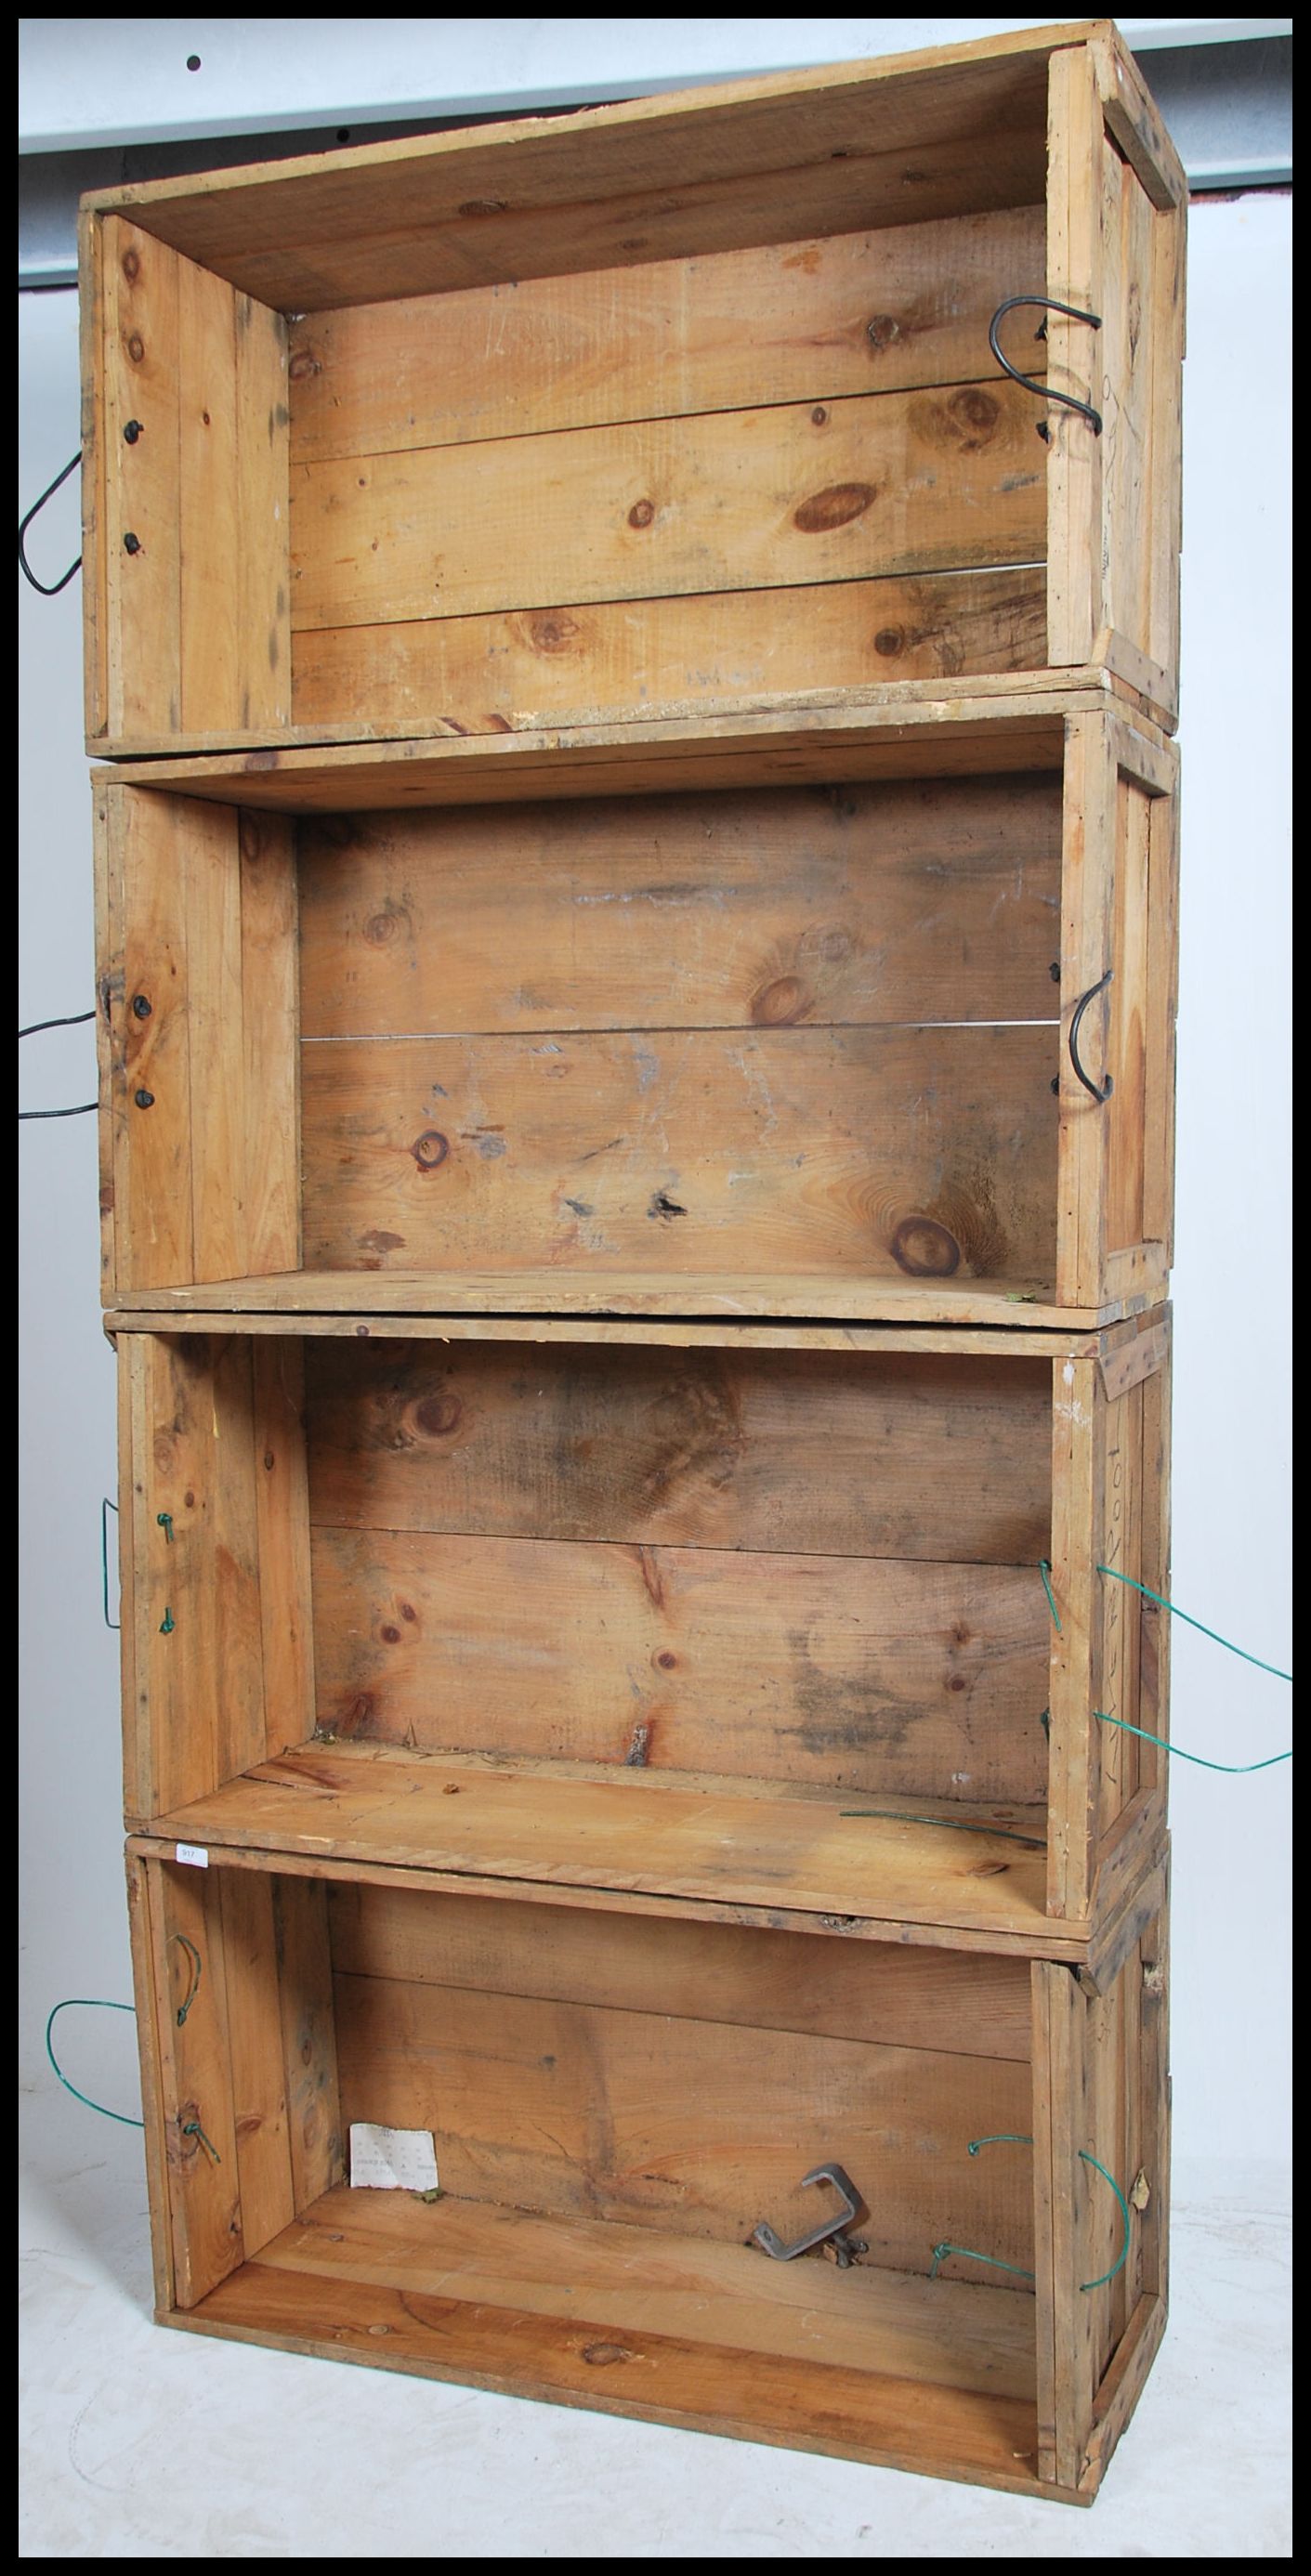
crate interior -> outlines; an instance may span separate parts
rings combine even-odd
[[[202,1287],[209,1301],[356,1307],[373,1303],[540,1312],[910,1315],[1011,1322],[1055,1296],[1062,854],[1060,725],[1037,756],[1026,735],[985,747],[1003,775],[934,775],[932,750],[894,746],[901,776],[824,779],[822,746],[804,756],[802,781],[655,793],[587,793],[501,804],[275,813],[132,788],[121,830],[120,953],[113,1105],[120,1292]]]
[[[735,1927],[675,1923],[225,1867],[202,1873],[151,1862],[149,1894],[172,2263],[163,2306],[175,2319],[398,2367],[777,2438],[1022,2479],[1036,2474],[1036,2312],[1031,2280],[954,2255],[929,2277],[942,2240],[1034,2269],[1034,2160],[1026,2150],[971,2157],[970,2138],[1032,2129],[1030,1972],[1027,1963]],[[356,2122],[422,2133],[435,2145],[439,2197],[353,2186],[348,2138]],[[847,2268],[820,2252],[775,2262],[751,2240],[762,2219],[787,2243],[835,2213],[837,2193],[801,2178],[829,2160],[845,2168],[862,2202]],[[219,2160],[204,2153],[187,2121],[198,2119]]]
[[[197,733],[256,728],[261,699],[281,723],[355,735],[624,713],[649,704],[1037,667],[1046,659],[1047,464],[1034,397],[1003,377],[987,345],[990,315],[1009,294],[1043,292],[1047,271],[1047,56],[1039,50],[919,78],[845,73],[736,108],[709,98],[463,136],[105,200],[107,581],[129,611],[161,606],[179,649],[170,705],[142,674],[110,671],[111,725]],[[151,553],[169,515],[181,539],[182,585],[165,598]],[[201,576],[227,542],[251,565],[222,601]],[[1021,314],[1017,363],[1042,372],[1047,350]],[[141,538],[139,553],[121,558],[122,527]],[[280,559],[261,565],[258,530]]]
[[[1052,1361],[1037,1356],[376,1339],[353,1328],[340,1337],[136,1336],[134,1412],[145,1463],[124,1545],[140,1551],[128,1630],[138,1719],[127,1794],[133,1818],[197,1843],[345,1852],[433,1869],[815,1914],[959,1925],[1002,1937],[1044,1935],[1052,1626],[1038,1566],[1053,1550]]]

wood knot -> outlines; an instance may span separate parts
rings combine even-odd
[[[415,1406],[414,1417],[417,1428],[427,1436],[438,1438],[447,1436],[455,1430],[462,1418],[463,1404],[451,1391],[446,1390],[425,1398]]]
[[[636,502],[628,512],[628,524],[635,529],[646,528],[652,523],[656,514],[654,502],[644,498]]]
[[[322,362],[314,352],[308,349],[302,349],[292,358],[288,370],[289,379],[294,382],[304,380],[322,371]]]
[[[894,1232],[889,1247],[892,1257],[903,1271],[913,1277],[950,1277],[958,1270],[961,1257],[960,1246],[948,1229],[937,1220],[925,1215],[914,1215],[903,1219]]]
[[[139,364],[144,360],[145,352],[144,341],[139,333],[134,332],[128,336],[126,344],[128,355],[134,364]]]
[[[826,487],[801,502],[793,514],[794,525],[801,533],[826,533],[837,529],[859,518],[877,498],[877,487],[869,483],[847,482]]]
[[[582,2359],[591,2366],[607,2366],[629,2361],[633,2356],[630,2349],[616,2343],[599,2341],[585,2346],[582,2351]]]
[[[882,658],[897,658],[903,654],[906,644],[906,636],[904,628],[896,626],[879,629],[873,639],[875,652]]]
[[[459,204],[457,210],[460,215],[466,217],[475,217],[495,214],[506,210],[508,201],[494,197],[470,199]]]
[[[537,651],[548,654],[560,653],[568,650],[582,633],[580,622],[563,609],[531,616],[528,621],[528,634],[531,644]]]
[[[900,325],[892,315],[881,314],[870,318],[866,326],[866,336],[875,353],[881,353],[901,337]]]
[[[140,273],[140,257],[135,248],[128,248],[123,255],[121,262],[122,272],[130,283],[136,283]]]
[[[423,1170],[433,1170],[440,1167],[449,1155],[449,1141],[440,1131],[430,1130],[422,1133],[414,1142],[410,1150],[419,1168]]]
[[[758,989],[751,999],[751,1020],[757,1025],[774,1027],[792,1025],[804,1017],[812,1005],[812,997],[800,976],[789,974],[775,978]]]

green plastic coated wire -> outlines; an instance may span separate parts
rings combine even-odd
[[[184,2136],[195,2136],[200,2144],[206,2151],[216,2166],[221,2164],[222,2158],[219,2152],[207,2135],[198,2118],[184,2124],[180,2133]]]
[[[1058,1634],[1063,1634],[1062,1626],[1050,1577],[1051,1569],[1050,1561],[1044,1559],[1038,1565],[1053,1623]]]
[[[45,2043],[49,2061],[60,2083],[77,2099],[97,2113],[121,2124],[144,2128],[144,2121],[132,2115],[121,2114],[94,2101],[83,2093],[68,2079],[55,2056],[51,2036],[56,2019],[65,2009],[74,2008],[108,2009],[128,2013],[134,2012],[133,2006],[106,1999],[69,1998],[55,2005],[46,2024]]]
[[[970,1831],[984,1836],[1013,1839],[1031,1849],[1046,1850],[1043,1838],[1031,1837],[1012,1829],[968,1820],[905,1814],[899,1811],[871,1810],[838,1811],[840,1820],[856,1820],[873,1818],[907,1824],[926,1824],[952,1830]]]
[[[1107,2284],[1115,2278],[1126,2262],[1131,2242],[1131,2214],[1127,2200],[1117,2181],[1091,2152],[1080,2149],[1079,2158],[1098,2172],[1114,2192],[1123,2221],[1123,2241],[1117,2258],[1108,2271],[1091,2281],[1079,2285],[1081,2292],[1089,2292]],[[995,2257],[943,2241],[932,2248],[932,2263],[929,2278],[936,2279],[941,2261],[953,2254],[1032,2279],[1034,2273]],[[995,2133],[967,2142],[967,2154],[976,2157],[982,2147],[995,2143],[1033,2144],[1032,2136],[1024,2133]]]
[[[1169,1741],[1101,1711],[1093,1711],[1098,1720],[1167,1751],[1174,1757],[1215,1772],[1236,1775],[1258,1772],[1293,1758],[1292,1748],[1257,1762],[1238,1765],[1225,1764],[1187,1751]]]
[[[1256,1667],[1292,1684],[1292,1674],[1251,1654],[1211,1629],[1138,1580],[1107,1566],[1098,1564],[1097,1572],[1136,1590],[1144,1597],[1196,1629],[1205,1636]]]

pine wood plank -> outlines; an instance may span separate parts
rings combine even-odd
[[[107,733],[111,738],[176,731],[181,721],[181,548],[179,266],[175,253],[131,221],[112,214],[104,225],[103,259],[105,332],[103,449],[105,478],[105,605],[107,636]],[[125,435],[130,422],[139,423],[141,435],[130,441]]]
[[[1052,2056],[1053,1980],[1062,1972],[1036,1957],[1030,1964],[1032,2098],[1031,2118],[1034,2233],[1035,2380],[1037,2419],[1036,2464],[1038,2476],[1051,2491],[1057,2480],[1057,2423],[1058,2409],[1056,2316],[1055,2305],[1056,2223],[1054,2209],[1056,2182],[1053,2160],[1054,2103],[1051,2079]]]
[[[1042,195],[1044,72],[1051,46],[1087,37],[1086,23],[925,53],[697,90],[673,100],[643,100],[572,116],[358,150],[187,180],[137,184],[93,196],[94,207],[132,207],[158,234],[272,303],[299,310],[598,265],[597,234],[615,233],[617,260],[744,246],[905,217],[907,149],[916,152],[915,191],[919,216],[1035,202]]]
[[[1152,285],[1155,215],[1140,185],[1111,140],[1104,134],[1101,144],[1102,329],[1097,338],[1100,355],[1104,424],[1100,443],[1104,508],[1102,622],[1150,660],[1153,635],[1151,589],[1154,561],[1153,525],[1156,490],[1152,444],[1158,351]]]
[[[723,2245],[659,2227],[599,2223],[582,2213],[575,2221],[444,2197],[422,2224],[416,2211],[407,2224],[380,2220],[366,2203],[400,2196],[341,2190],[312,2212],[266,2258],[274,2269],[411,2289],[421,2298],[453,2297],[538,2315],[614,2315],[620,2298],[627,2332],[682,2334],[695,2346],[720,2343],[728,2326],[739,2347],[816,2360],[822,2368],[871,2369],[896,2363],[926,2386],[964,2386],[1021,2398],[1033,2387],[1026,2298],[987,2286],[983,2300],[959,2314],[960,2345],[950,2347],[924,2280],[882,2265],[854,2265],[847,2280],[821,2261],[761,2273],[762,2259],[752,2248]]]
[[[117,1129],[124,1116],[124,1102],[115,1096],[117,1066],[113,1034],[116,1015],[120,1023],[124,1009],[124,894],[122,868],[123,799],[110,797],[102,786],[93,794],[93,848],[96,980],[97,1137],[101,1292],[106,1300],[115,1294],[119,1279],[115,1210]]]
[[[1053,1363],[1053,1441],[1051,1577],[1060,1625],[1052,1620],[1050,1637],[1048,1903],[1053,1913],[1084,1917],[1088,1912],[1093,1863],[1090,1716],[1100,1678],[1097,1651],[1100,1579],[1092,1573],[1102,1513],[1102,1446],[1098,1431],[1096,1362],[1069,1358]]]
[[[156,2027],[161,2053],[160,2083],[165,2130],[175,2292],[179,2306],[189,2309],[244,2259],[220,1886],[203,1870],[165,1868],[156,1875],[154,1971]],[[196,1973],[187,1945],[201,1958],[200,1977],[189,2010],[185,2003]]]
[[[362,1858],[497,1879],[702,1898],[721,1902],[1036,1938],[1046,1933],[1042,1855],[1020,1841],[899,1821],[842,1818],[830,1805],[787,1796],[756,1798],[743,1783],[730,1792],[684,1791],[634,1768],[603,1781],[570,1779],[549,1764],[500,1765],[497,1769],[385,1747],[312,1744],[157,1817],[156,1832],[180,1840]]]
[[[116,1272],[120,1289],[180,1284],[197,1273],[192,1197],[190,968],[184,853],[189,808],[171,796],[119,800],[110,793],[110,846],[121,848],[121,948],[102,957],[101,977],[108,977],[111,998],[121,990],[118,1027],[113,1039],[108,1115],[112,1125]]]
[[[305,1738],[314,1725],[311,1566],[305,1435],[303,1355],[299,1343],[259,1338],[251,1341],[253,1470],[260,1589],[265,1753],[275,1756]]]
[[[442,2291],[417,2295],[370,2281],[368,2258],[331,2278],[308,2269],[315,2253],[299,2227],[285,2242],[286,2263],[256,2260],[213,2294],[198,2317],[176,2312],[167,2321],[258,2343],[265,2342],[608,2412],[969,2479],[1035,2494],[1033,2401],[934,2384],[930,2338],[898,2330],[907,2304],[895,2291],[889,2302],[885,2349],[911,2348],[915,2376],[899,2378],[869,2368],[847,2371],[808,2357],[803,2377],[791,2358],[745,2352],[729,2341],[706,2348],[687,2339],[627,2331],[621,2318],[640,2293],[633,2263],[622,2286],[599,2298],[600,2316],[582,2317],[564,2285],[561,2315],[485,2305]],[[956,2304],[991,2295],[961,2282],[937,2306],[939,2348],[959,2351],[977,2314]],[[652,2232],[636,2230],[642,2277],[651,2267]],[[730,2337],[737,2305],[718,2292],[715,2301]],[[754,2259],[739,2249],[701,2249],[719,2262],[731,2251],[741,2266]],[[881,2310],[891,2274],[870,2273]],[[876,2353],[883,2338],[872,2314],[868,2349]],[[1014,2342],[1001,2315],[992,2328],[998,2341]],[[496,2213],[497,2231],[512,2223],[512,2213]],[[1031,2302],[1015,2296],[1014,2307],[1027,2317]],[[333,2199],[323,2215],[336,2219],[340,2200]],[[690,2251],[679,2250],[686,2279]]]
[[[368,734],[438,733],[495,737],[503,728],[592,721],[601,707],[624,719],[630,709],[694,703],[721,708],[734,698],[861,685],[887,690],[991,675],[1036,673],[1046,659],[1045,577],[1041,566],[791,584],[763,606],[756,590],[712,591],[701,596],[580,602],[529,610],[298,631],[291,645],[297,728]]]
[[[104,260],[106,226],[87,211],[78,217],[79,311],[79,350],[81,389],[81,470],[83,674],[85,730],[89,748],[97,748],[109,729],[107,522],[106,384],[107,350]]]
[[[187,259],[177,263],[179,562],[180,593],[179,727],[186,731],[199,724],[239,725],[241,676],[248,641],[241,629],[234,566],[242,547],[237,466],[239,423],[233,292],[227,283]]]
[[[1030,437],[1036,420],[1044,419],[1049,433],[1047,473],[1048,657],[1056,666],[1087,662],[1107,621],[1103,607],[1102,576],[1103,474],[1102,443],[1088,421],[1057,403],[1040,412],[1030,396]],[[1047,291],[1060,302],[1100,317],[1105,314],[1101,227],[1102,114],[1095,69],[1086,47],[1068,46],[1051,56],[1048,143]],[[1046,317],[1046,374],[1051,385],[1099,408],[1105,361],[1099,331],[1052,311]]]
[[[204,814],[188,809],[177,835],[175,857],[185,909],[188,958],[187,1010],[190,1057],[189,1145],[191,1170],[193,1247],[197,1277],[220,1277],[248,1267],[246,1118],[246,1052],[243,1011],[242,888],[238,854],[238,817],[212,809]]]
[[[1186,203],[1189,187],[1183,166],[1143,80],[1141,69],[1113,27],[1094,34],[1090,47],[1107,126],[1154,206],[1167,211]]]
[[[818,1273],[785,1273],[756,1281],[722,1273],[607,1272],[591,1278],[540,1269],[498,1272],[306,1271],[131,1292],[122,1318],[111,1311],[111,1329],[162,1330],[213,1330],[220,1315],[223,1330],[316,1330],[315,1316],[342,1319],[332,1325],[360,1339],[391,1330],[497,1339],[523,1325],[526,1339],[570,1338],[573,1318],[669,1317],[656,1337],[678,1342],[684,1330],[696,1337],[698,1316],[732,1318],[745,1331],[766,1317],[794,1317],[798,1336],[832,1317],[834,1330],[915,1329],[996,1326],[1028,1335],[1048,1328],[1081,1339],[1119,1318],[1140,1315],[1153,1300],[1146,1286],[1100,1306],[1058,1306],[1043,1283],[1004,1289],[956,1279],[926,1284],[900,1278],[833,1282]]]
[[[698,415],[692,419],[560,432],[294,468],[291,477],[292,630],[732,589],[1040,560],[1046,540],[1045,483],[1033,448],[1031,397],[1007,383]]]
[[[1077,1078],[1069,1051],[1069,1029],[1082,999],[1111,969],[1116,980],[1086,1008],[1080,1027],[1078,1049],[1092,1081],[1102,1084],[1108,1067],[1109,1029],[1121,997],[1112,921],[1120,775],[1106,726],[1097,717],[1069,722],[1064,785],[1063,904],[1059,1126],[1058,1294],[1074,1302],[1100,1294],[1105,1256],[1106,1192],[1116,1101],[1095,1099]]]
[[[1151,623],[1148,651],[1173,681],[1166,712],[1177,712],[1182,529],[1182,371],[1186,322],[1186,198],[1176,212],[1158,217],[1153,229],[1150,289],[1150,327],[1156,352],[1151,432],[1153,494],[1150,579]]]
[[[284,726],[291,716],[289,533],[290,412],[288,378],[288,328],[282,314],[239,292],[231,297],[235,348],[236,418],[235,467],[236,499],[235,543],[227,577],[234,600],[240,646],[239,684],[235,712],[239,730],[267,734]]]
[[[1179,810],[1177,794],[1155,800],[1150,809],[1149,887],[1145,989],[1145,1115],[1149,1142],[1144,1165],[1143,1229],[1146,1240],[1160,1243],[1165,1264],[1173,1261],[1178,953]]]
[[[1031,2200],[1026,2172],[964,2154],[964,2137],[1028,2120],[1028,2069],[1010,2062],[722,2025],[595,2006],[338,1975],[335,1986],[343,2116],[432,2132],[444,2193],[559,2217],[606,2219],[744,2246],[761,2216],[769,2215],[785,2237],[813,2223],[813,2195],[800,2188],[800,2175],[835,2154],[871,2202],[860,2228],[874,2264],[927,2273],[935,2227],[968,2243],[996,2243],[1019,2264],[1031,2256]]]
[[[622,720],[579,712],[566,728],[527,725],[470,736],[440,715],[417,721],[405,736],[340,740],[341,728],[291,726],[281,743],[241,752],[200,741],[179,754],[175,739],[157,736],[131,748],[166,757],[128,759],[93,774],[93,783],[161,787],[261,809],[334,813],[421,804],[517,801],[528,795],[649,792],[687,784],[758,785],[774,778],[830,785],[848,777],[912,776],[923,771],[923,727],[930,724],[937,776],[1062,768],[1066,716],[1128,701],[1107,673],[1088,664],[1084,670],[971,676],[968,690],[944,698],[940,682],[900,681],[879,689],[753,690],[735,700],[663,705]]]
[[[653,1933],[650,1920],[611,1913],[600,1925],[592,1913],[448,1894],[436,1899],[421,1889],[337,1879],[327,1889],[333,1968],[341,1975],[606,2006],[625,2011],[933,2050],[1027,2064],[1031,2054],[1029,1967],[1019,1959],[815,1939],[774,1929],[766,1939],[744,1927],[663,1920]]]
[[[344,2141],[338,2076],[337,2047],[325,1886],[314,1879],[281,1876],[274,1882],[272,1896],[288,2127],[291,2191],[298,2214],[342,2181],[344,2170]]]
[[[295,1267],[300,1260],[298,900],[294,827],[283,817],[242,812],[237,821],[237,864],[240,898],[242,1056],[239,1097],[244,1127],[244,1199],[247,1264],[252,1271]]]
[[[163,2056],[158,2026],[154,1964],[157,1939],[154,1891],[160,1872],[130,1849],[125,1855],[128,1913],[141,2100],[153,2284],[157,2317],[167,2315],[176,2304],[165,2113],[161,2083]]]
[[[1034,1801],[1045,1788],[1046,1645],[1030,1570],[899,1565],[887,1560],[319,1530],[313,1540],[317,1701],[320,1723],[342,1737],[437,1750],[477,1751],[805,1780],[842,1791]]]
[[[1044,211],[1035,206],[876,233],[864,232],[624,269],[521,281],[305,316],[290,327],[291,459],[297,464],[564,428],[972,380],[986,369],[987,321],[1019,272],[1041,264]]]
[[[1010,780],[896,783],[822,793],[804,788],[484,810],[456,816],[386,814],[300,825],[301,1030],[306,1039],[654,1026],[830,1025],[874,1021],[1052,1019],[1056,1005],[1049,968],[1059,946],[1060,794],[1055,780],[1041,774]]]
[[[1100,1435],[1103,1445],[1103,1517],[1098,1532],[1098,1563],[1132,1578],[1129,1584],[1096,1576],[1100,1601],[1100,1689],[1096,1707],[1134,1727],[1143,1723],[1140,1700],[1142,1600],[1131,1584],[1142,1578],[1143,1391],[1140,1384],[1106,1406]],[[1092,1773],[1096,1786],[1098,1843],[1135,1796],[1140,1779],[1137,1740],[1114,1727],[1099,1728]]]
[[[1056,1117],[1050,1094],[1055,1031],[1039,1024],[1002,1028],[701,1031],[347,1042],[303,1048],[302,1093],[305,1252],[309,1268],[391,1265],[459,1273],[534,1265],[600,1276],[644,1264],[657,1273],[715,1268],[753,1278],[806,1266],[832,1274],[970,1277],[1017,1290],[1044,1276],[1054,1256]]]
[[[836,1324],[598,1317],[589,1314],[550,1316],[479,1313],[436,1316],[423,1313],[357,1314],[252,1308],[250,1292],[268,1283],[237,1283],[247,1291],[245,1310],[226,1315],[222,1330],[317,1341],[337,1339],[396,1341],[574,1342],[582,1345],[716,1349],[934,1353],[976,1357],[1078,1355],[1099,1357],[1118,1324],[1092,1331],[1076,1323],[1056,1332],[1019,1324],[993,1330],[975,1325]],[[160,1315],[124,1308],[105,1318],[108,1337],[160,1331]],[[174,1334],[214,1331],[213,1313],[199,1310],[170,1314],[167,1329]]]
[[[1085,2000],[1073,1975],[1063,1966],[1044,1966],[1035,1971],[1044,1980],[1047,2002],[1047,2081],[1050,2105],[1044,2124],[1051,2168],[1050,2199],[1051,2288],[1055,2417],[1052,2459],[1056,2484],[1075,2488],[1081,2473],[1091,2396],[1096,2383],[1091,2344],[1096,2315],[1079,2283],[1093,2276],[1085,2262],[1089,2172],[1077,2151],[1091,2136],[1085,2039]],[[1040,2073],[1034,2086],[1035,2110],[1044,2090]],[[1040,2129],[1035,2127],[1035,2155],[1039,2150]]]
[[[249,2257],[289,2225],[295,2216],[281,2029],[273,1880],[231,1870],[216,1881],[222,1929],[235,2145],[240,2196],[243,2249]]]
[[[1050,1537],[1050,1377],[1042,1359],[1011,1343],[1001,1355],[884,1350],[786,1353],[691,1348],[674,1358],[647,1345],[543,1349],[531,1360],[516,1343],[466,1349],[352,1340],[313,1345],[307,1353],[310,1515],[317,1526],[627,1542],[1033,1566]]]

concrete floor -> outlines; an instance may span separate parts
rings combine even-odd
[[[144,2181],[137,2134],[98,2119],[46,2080],[24,2101],[26,2159],[21,2196],[24,2341],[22,2555],[55,2558],[541,2557],[546,2558],[1264,2558],[1289,2556],[1287,2390],[1288,2185],[1280,2168],[1184,2167],[1176,2197],[1173,2318],[1164,2350],[1096,2508],[1084,2513],[847,2464],[689,2435],[159,2330],[151,2324]]]

